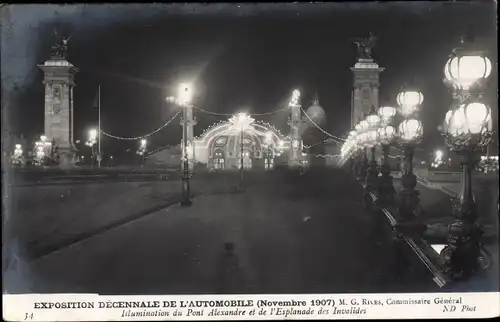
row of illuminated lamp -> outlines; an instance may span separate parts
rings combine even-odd
[[[403,141],[410,142],[419,138],[422,134],[422,124],[418,119],[414,118],[405,119],[399,126],[397,130],[394,126],[390,125],[391,119],[396,115],[397,111],[396,107],[387,106],[383,106],[375,113],[369,115],[355,126],[355,130],[351,131],[346,141],[341,150],[341,155],[346,156],[352,154],[356,149],[366,147],[371,147],[379,143],[384,144],[389,144],[397,137]],[[410,111],[414,111],[423,101],[423,95],[418,92],[410,91],[412,92],[403,92],[398,95],[398,102],[401,107],[401,113],[405,116],[412,116]]]
[[[388,143],[398,135],[404,141],[412,141],[422,135],[422,125],[420,121],[414,118],[406,119],[398,126],[399,133],[396,133],[396,129],[387,123],[396,113],[396,109],[392,107],[383,107],[378,110],[378,114],[370,115],[356,126],[356,131],[351,131],[345,143],[342,147],[341,154],[348,157],[361,142],[363,146],[372,146],[378,143]],[[445,65],[444,72],[447,82],[460,94],[468,94],[485,79],[491,74],[491,61],[480,52],[473,52],[459,49],[454,51]],[[444,132],[454,137],[463,136],[480,136],[492,129],[491,110],[487,105],[476,100],[469,99],[468,101],[461,101],[459,105],[451,109],[446,113],[444,123]],[[411,116],[423,101],[423,94],[413,91],[407,91],[399,94],[397,98],[398,103],[401,107],[401,113],[406,117]],[[380,122],[386,125],[377,129]]]

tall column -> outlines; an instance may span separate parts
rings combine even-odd
[[[73,89],[75,85],[74,76],[79,70],[64,58],[54,58],[54,57],[38,66],[44,72],[45,98],[45,110],[44,133],[50,141],[54,142],[59,154],[59,166],[65,168],[73,166],[76,159],[76,148],[74,144],[73,112]]]
[[[358,60],[354,67],[351,67],[354,77],[352,96],[351,115],[351,129],[368,114],[373,109],[378,110],[379,106],[379,85],[380,87],[379,77],[380,73],[386,68],[382,68],[371,58],[358,58]],[[382,155],[380,148],[377,147],[376,152],[377,155]]]
[[[374,107],[378,110],[379,106],[379,74],[386,68],[382,68],[372,59],[360,58],[351,70],[354,74],[354,78],[352,95],[351,118],[351,126],[353,127]]]
[[[288,122],[291,131],[290,134],[291,140],[290,144],[289,157],[289,167],[296,167],[300,165],[300,159],[302,147],[302,140],[300,131],[301,121],[301,104],[294,104],[290,106],[291,112],[290,118]]]

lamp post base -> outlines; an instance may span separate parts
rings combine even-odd
[[[59,159],[57,160],[58,166],[59,168],[64,170],[69,169],[75,168],[76,166],[76,153],[73,151],[69,149],[63,150],[65,149],[60,149],[59,155]]]
[[[377,188],[378,202],[380,206],[385,207],[393,205],[395,201],[395,189],[393,183],[393,178],[390,174],[390,167],[385,163],[382,167],[382,176],[380,176]]]
[[[359,173],[359,181],[364,181],[366,178],[368,171],[369,166],[368,161],[367,159],[363,159],[360,166]]]
[[[190,199],[190,186],[189,177],[183,176],[182,179],[182,198],[181,205],[184,206],[189,206],[193,203],[192,202]]]
[[[189,169],[188,162],[184,162],[183,164],[183,168],[182,185],[182,198],[181,205],[184,206],[189,206],[193,203],[192,202],[190,198],[190,182]]]
[[[468,151],[462,154],[463,159],[462,164],[463,169],[462,176],[462,187],[460,197],[453,206],[453,214],[456,221],[448,227],[448,245],[441,251],[441,257],[444,262],[444,267],[443,272],[450,278],[456,280],[461,280],[466,279],[472,275],[475,270],[479,268],[480,244],[483,231],[480,225],[477,221],[478,217],[476,206],[472,191],[472,170],[475,164],[472,153]]]
[[[366,186],[367,192],[373,192],[375,191],[378,179],[378,173],[379,175],[378,166],[376,162],[377,161],[372,161],[368,169],[366,179]]]
[[[240,191],[244,191],[244,170],[241,168],[240,167],[239,174],[239,181],[237,186],[237,190]]]

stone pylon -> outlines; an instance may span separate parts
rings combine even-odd
[[[77,150],[74,144],[74,99],[73,90],[75,86],[74,79],[78,69],[63,57],[53,57],[42,64],[37,66],[44,72],[45,98],[45,111],[44,134],[48,139],[54,143],[59,155],[59,166],[63,168],[72,167],[76,160],[76,154]]]

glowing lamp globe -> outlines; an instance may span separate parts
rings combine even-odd
[[[371,147],[375,146],[378,142],[378,137],[379,139],[378,133],[378,129],[373,129],[366,132],[365,146],[366,145],[367,147]]]
[[[92,129],[90,130],[89,131],[89,140],[93,140],[97,138],[97,131],[96,129]]]
[[[417,91],[403,91],[397,95],[397,102],[398,104],[401,108],[401,112],[404,116],[408,116],[412,114],[417,108],[418,106],[422,104],[424,98],[423,94]]]
[[[396,130],[393,126],[389,125],[388,126],[382,127],[378,129],[378,135],[383,145],[384,144],[388,144],[395,138],[396,134]]]
[[[398,131],[399,129],[399,136],[403,142],[412,142],[417,141],[421,138],[423,133],[422,124],[419,120],[415,119],[407,119],[409,120],[404,120],[399,126]]]
[[[370,126],[367,120],[363,120],[359,123],[360,127],[360,128],[362,132],[367,130],[369,127]]]
[[[381,120],[381,118],[376,114],[369,114],[366,119],[370,127],[374,127],[378,126]]]
[[[179,85],[178,92],[178,103],[183,106],[187,105],[191,102],[192,96],[192,86],[189,84],[183,83]]]
[[[295,106],[299,105],[300,95],[300,91],[297,89],[295,89],[292,94],[292,97],[290,101],[289,106]]]
[[[383,122],[387,123],[390,119],[396,115],[396,108],[389,106],[383,106],[378,109],[378,112],[377,112]]]
[[[491,110],[487,105],[480,103],[471,103],[462,105],[457,109],[448,111],[445,117],[445,128],[447,133],[451,135],[456,136],[467,134],[481,134],[492,129]]]
[[[445,65],[444,73],[447,80],[458,88],[466,90],[470,88],[480,80],[485,79],[490,75],[492,68],[491,61],[486,57],[480,54],[475,55],[456,55],[449,58]]]

